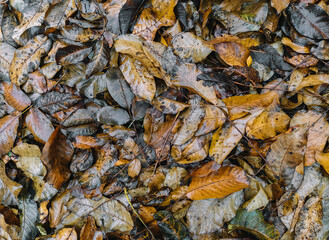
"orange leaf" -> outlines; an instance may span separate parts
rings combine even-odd
[[[54,130],[54,128],[50,120],[37,108],[32,107],[29,111],[29,112],[26,118],[26,123],[29,130],[33,135],[35,137],[36,141],[43,143],[43,144],[47,142],[50,136]]]
[[[16,116],[8,115],[0,119],[0,156],[9,152],[12,147],[13,147],[17,132],[18,125],[19,123],[19,118]]]
[[[59,127],[57,127],[48,140],[45,145],[43,149],[41,159],[47,169],[47,174],[45,177],[45,179],[48,183],[53,184],[56,189],[60,189],[63,183],[67,181],[71,174],[70,167],[70,163],[73,156],[74,150],[72,143],[69,140],[61,131]]]
[[[15,110],[22,111],[26,108],[31,104],[31,101],[27,95],[18,87],[12,83],[10,84],[7,82],[3,82],[4,90],[4,96],[7,103],[12,106]]]
[[[233,166],[225,166],[220,168],[217,172],[211,172],[208,176],[202,177],[194,177],[191,182],[188,189],[187,197],[193,200],[200,200],[212,198],[221,198],[245,188],[249,186],[249,182],[243,169],[239,167]]]

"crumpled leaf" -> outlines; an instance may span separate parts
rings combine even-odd
[[[13,181],[7,177],[5,170],[5,165],[3,161],[0,161],[0,195],[1,203],[8,206],[11,205],[18,205],[19,202],[18,197],[19,194],[22,189],[22,185]]]
[[[26,82],[28,78],[28,73],[35,71],[38,67],[43,56],[48,53],[51,47],[52,42],[47,36],[38,35],[32,39],[23,46],[15,51],[14,57],[10,65],[10,78],[13,83],[19,86]]]
[[[203,200],[193,201],[187,213],[187,218],[189,231],[195,234],[204,234],[213,232],[221,229],[225,223],[229,221],[235,216],[236,212],[244,200],[243,191],[238,191],[228,196],[223,199],[216,198]]]
[[[328,27],[329,20],[329,16],[327,12],[319,6],[315,4],[309,3],[296,3],[290,5],[287,12],[290,20],[292,24],[298,32],[307,37],[315,39],[329,39],[329,25]]]
[[[231,230],[238,230],[238,229],[246,231],[252,234],[258,238],[258,239],[265,240],[276,240],[280,239],[280,235],[277,229],[271,224],[265,222],[263,216],[261,212],[257,210],[250,212],[245,211],[247,210],[242,209],[237,212],[237,213],[235,217],[230,223],[228,227]]]
[[[249,183],[244,171],[240,167],[234,166],[223,166],[218,169],[218,171],[212,171],[209,175],[202,177],[193,177],[188,189],[186,196],[193,200],[200,200],[212,198],[219,198],[224,197],[230,194],[238,191],[249,186]]]
[[[201,39],[201,38],[196,36],[190,32],[184,32],[186,33],[182,33],[175,35],[175,36],[172,40],[172,44],[174,52],[180,57],[182,58],[191,59],[195,62],[199,62],[206,58],[210,53],[214,50],[212,45],[208,44]]]
[[[15,225],[9,224],[5,221],[5,217],[1,214],[0,215],[0,226],[1,224],[0,233],[0,237],[4,239],[11,239],[16,240],[20,239],[19,235],[20,229],[19,227]]]
[[[209,144],[211,139],[211,135],[210,134],[206,134],[206,135],[195,137],[190,140],[184,144],[179,146],[172,146],[171,153],[171,154],[175,161],[179,163],[180,164],[187,164],[200,161],[206,158],[208,154],[209,148]]]
[[[70,167],[70,163],[73,156],[74,150],[72,143],[67,138],[61,131],[59,126],[51,135],[43,148],[42,153],[41,159],[43,163],[47,169],[47,174],[45,177],[46,182],[53,185],[56,189],[60,189],[61,186],[67,181],[71,174]]]

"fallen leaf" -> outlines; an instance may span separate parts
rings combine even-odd
[[[244,67],[248,65],[246,63],[249,56],[249,50],[242,45],[238,43],[230,42],[222,42],[224,43],[215,44],[215,48],[221,59],[227,64],[231,66],[235,65]]]
[[[26,82],[28,79],[28,73],[35,71],[38,67],[40,63],[42,57],[48,53],[51,47],[52,42],[47,36],[38,35],[32,39],[24,46],[20,48],[15,51],[14,57],[10,65],[10,78],[13,83],[19,86]]]
[[[172,39],[172,43],[173,49],[176,54],[182,58],[191,59],[195,62],[199,62],[206,58],[213,50],[213,46],[207,43],[200,38],[189,32],[182,33],[178,34]]]
[[[245,173],[242,168],[234,166],[235,167],[229,166],[223,166],[216,172],[212,172],[208,175],[204,177],[193,177],[188,189],[186,196],[193,200],[200,200],[212,198],[219,198],[224,197],[230,194],[238,191],[249,186],[249,183]]]
[[[187,89],[192,91],[198,94],[206,100],[215,105],[221,105],[221,101],[217,98],[213,87],[208,87],[203,85],[202,82],[197,80],[197,76],[202,72],[197,68],[198,67],[194,64],[187,63],[182,65],[178,67],[177,73],[172,82],[174,86],[187,88]]]
[[[8,115],[0,119],[0,156],[1,156],[9,152],[13,146],[17,133],[17,129],[19,124],[19,120],[18,116],[10,115]]]
[[[37,108],[31,107],[27,116],[25,120],[28,128],[31,132],[37,141],[41,142],[42,144],[46,143],[54,130],[54,128],[50,120]]]
[[[60,189],[61,186],[67,181],[71,174],[70,167],[71,160],[73,156],[74,151],[72,143],[67,138],[61,131],[58,126],[51,135],[45,145],[42,151],[41,159],[47,169],[47,174],[45,177],[46,182],[53,185],[56,189]]]

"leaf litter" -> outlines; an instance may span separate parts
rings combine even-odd
[[[154,1],[110,0],[67,0],[45,1],[10,0],[0,3],[0,237],[6,239],[82,239],[326,239],[329,235],[328,203],[329,143],[328,102],[329,70],[328,66],[329,10],[327,1],[227,0],[219,1],[179,0]]]

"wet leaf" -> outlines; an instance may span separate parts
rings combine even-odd
[[[329,15],[319,6],[315,4],[297,3],[298,4],[293,4],[289,7],[287,12],[289,16],[289,20],[290,20],[292,24],[298,32],[307,37],[315,39],[329,39],[329,29],[328,25],[329,19]]]
[[[86,72],[86,76],[88,77],[92,75],[102,71],[104,69],[108,62],[110,58],[110,54],[109,52],[110,50],[108,46],[108,43],[104,41],[97,41],[95,46],[94,47],[94,52],[93,56],[87,66]]]
[[[261,212],[256,210],[257,211],[248,212],[242,209],[237,212],[237,214],[234,219],[230,222],[229,229],[232,230],[236,230],[238,229],[246,231],[250,233],[260,239],[265,240],[275,239],[279,239],[280,235],[277,229],[271,224],[265,222],[263,216]]]
[[[188,227],[191,232],[195,234],[204,234],[213,232],[219,230],[225,223],[229,221],[235,216],[236,212],[239,207],[243,202],[243,191],[238,191],[228,196],[223,199],[210,199],[194,201],[191,205],[187,213]]]
[[[214,49],[213,49],[212,45],[208,44],[205,42],[200,38],[189,32],[185,32],[187,33],[182,33],[175,35],[175,36],[172,40],[172,44],[174,52],[180,57],[182,58],[191,59],[195,62],[199,62],[206,58]]]
[[[281,11],[282,11],[288,7],[290,3],[290,0],[282,0],[284,1],[276,0],[271,0],[271,6],[275,8],[277,12],[277,13],[281,13]]]
[[[263,140],[268,138],[275,137],[278,133],[282,133],[286,131],[287,131],[289,125],[290,119],[288,115],[283,112],[271,112],[265,111],[255,118],[255,119],[248,122],[246,132],[247,132],[247,136],[254,139],[261,139]]]
[[[220,165],[224,160],[231,152],[237,145],[242,138],[245,132],[247,123],[253,116],[248,116],[243,118],[235,120],[231,123],[227,123],[223,127],[218,129],[213,135],[209,151],[209,156],[213,158]]]
[[[6,80],[9,80],[10,78],[9,72],[10,70],[10,65],[14,57],[14,54],[16,49],[12,46],[4,42],[0,42],[0,60],[1,58],[0,65],[0,76],[4,78],[6,78]]]
[[[133,101],[134,95],[130,88],[121,71],[117,68],[111,68],[111,69],[107,71],[108,78],[109,80],[107,84],[107,87],[110,94],[115,101],[122,107],[128,109],[131,107]]]
[[[0,154],[1,156],[9,152],[12,147],[13,147],[14,143],[17,133],[17,129],[19,124],[19,120],[18,116],[10,115],[8,115],[0,119]]]
[[[26,82],[28,78],[28,73],[35,71],[38,67],[40,63],[41,57],[48,53],[51,47],[52,42],[49,38],[45,36],[37,35],[24,46],[20,48],[15,51],[14,57],[10,65],[10,78],[13,83],[19,86]]]
[[[192,91],[198,94],[206,100],[215,105],[221,105],[219,99],[217,98],[214,90],[213,87],[208,87],[203,85],[202,81],[197,81],[197,77],[201,72],[196,66],[195,64],[184,64],[178,67],[177,73],[175,77],[172,82],[174,86],[187,88],[187,89]]]
[[[154,214],[154,218],[158,221],[158,225],[161,231],[165,238],[170,239],[175,239],[188,240],[192,239],[189,235],[187,230],[185,226],[179,221],[174,218],[169,211],[161,211]]]
[[[128,56],[124,56],[122,60],[122,65],[121,63],[120,68],[125,78],[125,79],[129,84],[134,94],[140,97],[149,101],[151,101],[153,98],[155,94],[155,84],[153,76],[149,73],[147,69],[137,60],[133,60],[132,58]]]
[[[219,170],[215,172],[211,172],[209,175],[202,177],[193,177],[188,189],[186,196],[193,200],[200,200],[212,198],[219,198],[224,197],[230,194],[238,191],[249,186],[249,183],[245,173],[240,167],[232,166],[224,166],[219,168]]]
[[[300,84],[296,89],[296,91],[298,91],[303,88],[306,87],[311,86],[315,86],[326,83],[329,83],[329,74],[317,74],[315,75],[310,75],[304,78],[303,79]]]
[[[284,184],[288,184],[291,180],[296,167],[303,161],[305,152],[306,138],[306,131],[308,130],[303,127],[298,127],[291,132],[285,133],[279,136],[275,142],[271,146],[271,148],[267,155],[266,160],[268,170],[272,172],[277,180]]]
[[[271,46],[267,44],[264,44],[259,46],[252,48],[250,54],[253,60],[269,67],[272,69],[279,69],[285,71],[293,70],[292,69],[289,64],[287,64],[275,49]]]
[[[71,174],[70,167],[70,163],[73,156],[74,150],[71,142],[67,138],[61,131],[58,126],[51,135],[43,148],[42,153],[41,159],[47,169],[47,174],[45,177],[46,182],[53,185],[56,189],[60,189],[61,186],[67,181]]]
[[[20,203],[19,206],[21,213],[20,217],[21,225],[20,239],[25,240],[31,239],[32,238],[30,237],[35,238],[38,233],[38,230],[36,226],[36,222],[37,222],[39,218],[39,214],[37,204],[36,202],[30,199],[25,196],[25,197],[22,198]]]
[[[42,143],[46,143],[54,130],[54,128],[50,120],[37,108],[32,107],[29,111],[28,115],[26,117],[26,121],[28,129],[29,129],[34,136],[36,140]]]
[[[31,104],[31,100],[29,98],[20,88],[13,84],[10,84],[6,82],[3,82],[4,90],[4,95],[6,102],[18,111],[22,111],[26,108]]]
[[[18,196],[22,189],[22,185],[13,181],[7,177],[5,170],[5,165],[3,161],[0,161],[0,195],[1,203],[7,206],[12,205],[18,205],[19,201]]]
[[[174,25],[176,18],[175,20],[174,8],[178,0],[167,0],[159,2],[154,0],[151,1],[152,6],[143,10],[134,28],[133,33],[142,37],[149,40],[153,40],[156,34],[157,30],[161,27]]]
[[[126,124],[129,120],[130,122],[130,117],[128,113],[123,109],[119,108],[115,108],[111,106],[106,106],[108,107],[103,107],[98,113],[97,117],[98,121],[104,124],[109,125],[121,125]]]
[[[67,19],[68,18],[77,10],[75,1],[73,0],[65,0],[63,1],[56,1],[56,4],[50,6],[46,16],[45,21],[47,24],[47,28],[59,28],[64,26]]]
[[[241,44],[232,42],[224,42],[215,45],[215,48],[221,59],[227,64],[231,66],[235,65],[244,67],[247,66],[247,60],[249,56],[249,50]]]
[[[57,65],[58,64],[64,65],[72,64],[80,62],[84,59],[91,53],[92,49],[92,48],[86,46],[70,45],[66,46],[66,47],[58,49],[58,50],[55,57]]]
[[[19,39],[22,34],[28,29],[32,28],[33,27],[37,27],[42,25],[45,17],[46,12],[49,6],[49,3],[45,0],[40,0],[42,1],[37,1],[33,4],[29,5],[28,7],[24,8],[23,14],[23,18],[20,24],[14,28],[13,33],[13,38],[16,42],[20,43]]]

